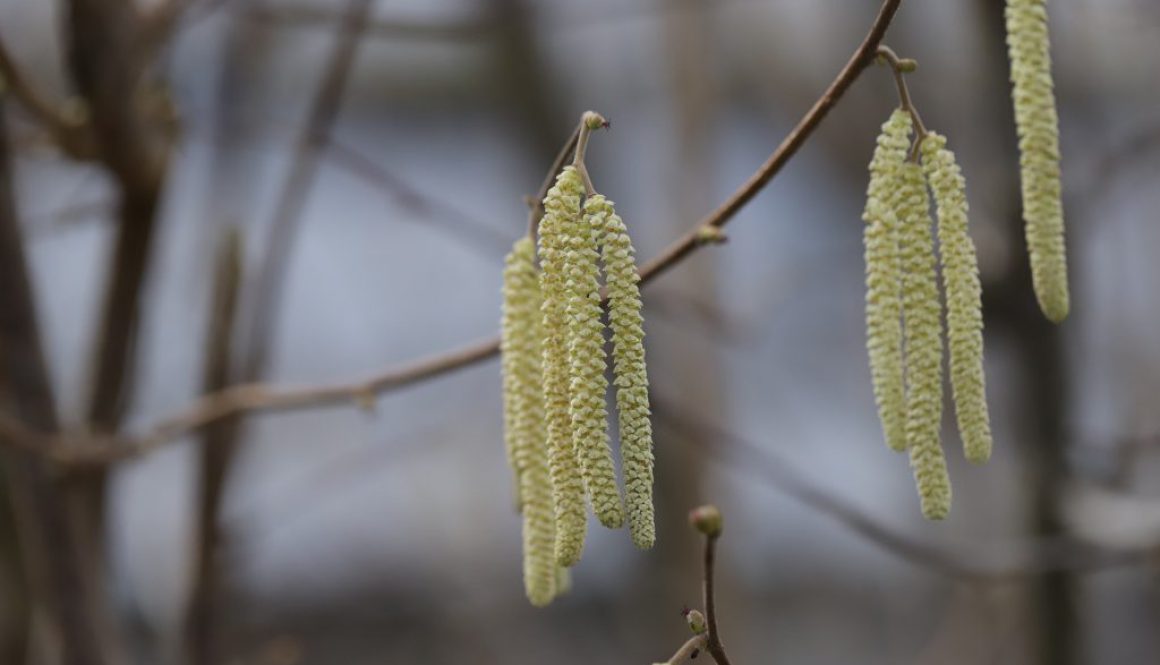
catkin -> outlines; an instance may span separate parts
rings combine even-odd
[[[504,274],[504,295],[501,351],[504,376],[505,423],[508,428],[506,439],[509,449],[509,458],[516,476],[517,492],[523,516],[523,556],[525,591],[532,604],[544,607],[557,593],[557,566],[554,553],[555,521],[551,484],[548,472],[546,438],[544,429],[540,331],[540,287],[534,263],[535,248],[530,238],[525,237],[517,241],[507,259]]]
[[[645,357],[642,306],[638,283],[640,279],[634,259],[634,249],[622,219],[616,214],[612,202],[597,194],[589,200],[588,209],[600,212],[603,223],[602,259],[606,278],[609,303],[609,319],[612,332],[614,369],[622,461],[629,526],[634,544],[641,549],[651,548],[655,542],[655,525],[653,499],[654,457]]]
[[[989,459],[993,446],[986,401],[983,361],[983,327],[980,280],[974,243],[968,233],[968,207],[964,178],[952,152],[946,148],[946,137],[931,132],[923,139],[921,148],[925,173],[936,203],[938,218],[938,232],[943,284],[947,307],[946,319],[951,385],[958,427],[967,459],[978,464]]]
[[[1058,117],[1054,97],[1046,0],[1007,0],[1005,13],[1016,123],[1020,155],[1023,213],[1034,287],[1040,307],[1047,318],[1058,323],[1068,315],[1069,303],[1061,190]]]
[[[866,223],[864,231],[864,252],[866,268],[866,311],[867,345],[875,398],[886,444],[893,450],[900,451],[906,448],[906,405],[905,401],[902,316],[902,270],[899,249],[899,222],[894,210],[897,202],[901,169],[906,158],[912,126],[911,115],[898,108],[883,125],[870,166],[870,179],[863,219]]]
[[[597,261],[599,256],[597,248],[604,217],[597,200],[604,197],[594,196],[586,202],[583,216],[571,224],[565,261],[566,312],[569,326],[568,343],[571,388],[570,413],[574,444],[593,511],[603,525],[617,529],[624,523],[624,510],[616,477],[608,438],[605,394],[607,387],[601,300]]]
[[[574,167],[569,166],[562,170],[544,200],[544,214],[539,226],[540,282],[543,300],[543,385],[548,452],[556,519],[555,557],[558,564],[565,566],[575,565],[579,560],[583,549],[586,527],[583,481],[573,441],[569,408],[569,371],[567,341],[568,332],[565,275],[566,240],[569,227],[574,226],[580,215],[580,199],[584,187],[581,177]]]
[[[528,410],[533,406],[524,400],[527,384],[534,384],[539,392],[540,345],[537,332],[539,312],[539,287],[534,265],[534,246],[528,237],[518,239],[505,260],[501,331],[501,356],[503,391],[504,441],[508,460],[514,479],[516,508],[523,509],[520,493],[520,477],[522,466],[519,449],[521,434],[520,424],[526,420]],[[536,369],[534,378],[529,372],[529,355],[534,360]],[[536,410],[542,410],[542,405],[535,405]]]
[[[951,489],[945,460],[939,439],[942,403],[942,381],[941,372],[942,350],[941,309],[938,290],[928,194],[921,166],[908,161],[901,168],[898,215],[901,223],[901,257],[903,272],[903,311],[906,349],[907,409],[906,427],[907,445],[924,516],[929,519],[944,519],[950,511]]]

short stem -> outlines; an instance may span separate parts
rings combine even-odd
[[[586,150],[589,139],[593,130],[607,127],[609,123],[598,113],[591,111],[587,111],[582,116],[573,159],[573,165],[580,174],[585,186],[587,197],[597,194],[586,168],[585,162]]]
[[[905,74],[909,71],[913,71],[913,62],[901,58],[888,46],[880,45],[877,51],[878,55],[885,60],[891,69],[898,92],[901,108],[909,113],[915,126],[917,137],[909,157],[913,161],[917,160],[918,148],[921,141],[927,134],[927,130],[916,107],[913,103],[905,79]]]
[[[707,636],[706,649],[719,665],[731,665],[721,640],[718,628],[715,604],[714,570],[715,566],[715,547],[719,533],[706,536],[704,552],[704,583],[703,587],[707,629]]]

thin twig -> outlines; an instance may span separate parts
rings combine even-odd
[[[720,536],[720,530],[705,535],[703,561],[704,565],[703,596],[707,625],[707,632],[706,649],[719,665],[731,665],[720,637],[715,602],[715,557],[716,543]]]
[[[203,443],[200,451],[201,465],[198,486],[193,576],[185,623],[186,665],[205,665],[219,661],[215,603],[219,590],[224,533],[220,523],[221,508],[227,478],[233,459],[240,422],[238,418],[226,418],[203,430]],[[203,381],[206,390],[218,390],[229,383],[239,288],[242,280],[242,238],[239,229],[230,226],[225,232],[219,246],[214,275],[214,291],[210,313]]]
[[[499,338],[493,338],[419,360],[400,368],[392,368],[366,380],[323,387],[287,388],[257,384],[241,385],[199,398],[192,405],[165,419],[140,438],[114,438],[101,441],[96,455],[67,449],[60,440],[47,447],[54,459],[64,462],[82,464],[104,464],[141,454],[165,442],[222,418],[248,411],[269,411],[311,407],[366,399],[368,394],[373,395],[431,378],[493,357],[499,353]],[[885,0],[867,35],[832,83],[761,167],[727,200],[640,270],[642,284],[651,281],[704,245],[705,231],[714,232],[725,225],[774,178],[814,132],[832,108],[871,62],[902,0]],[[0,413],[0,432],[27,450],[44,450],[35,440],[44,437]]]
[[[462,212],[447,203],[427,195],[346,143],[338,142],[331,136],[328,142],[327,156],[335,165],[340,166],[390,197],[396,203],[415,214],[439,225],[458,241],[471,246],[489,257],[503,257],[510,248],[510,234],[499,231],[477,219]]]
[[[31,116],[43,124],[61,149],[75,157],[87,157],[92,155],[91,137],[84,123],[69,117],[32,86],[17,66],[2,40],[0,40],[0,90],[10,91],[13,96]]]
[[[900,100],[900,107],[911,116],[916,132],[916,138],[912,145],[908,158],[912,161],[917,161],[921,142],[928,132],[915,105],[912,100],[904,75],[914,70],[915,65],[913,60],[905,60],[901,58],[889,47],[885,45],[880,45],[877,52],[879,57],[886,61],[892,72]]]

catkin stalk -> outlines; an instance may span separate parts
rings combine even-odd
[[[907,162],[901,167],[899,215],[901,222],[901,256],[903,271],[903,310],[906,354],[907,390],[906,398],[907,410],[906,429],[907,445],[924,516],[932,521],[948,516],[951,502],[951,488],[945,460],[939,439],[942,404],[942,350],[941,305],[939,298],[928,195],[921,167],[917,163]]]
[[[923,139],[921,148],[925,173],[936,203],[943,286],[947,305],[947,332],[951,385],[958,427],[967,459],[979,463],[988,461],[992,448],[992,438],[986,401],[983,359],[983,325],[980,281],[974,243],[968,233],[968,207],[965,182],[953,153],[946,148],[946,137],[932,132]]]
[[[571,384],[570,413],[574,444],[593,511],[605,527],[618,528],[624,523],[624,510],[608,440],[605,394],[607,387],[601,300],[597,261],[599,254],[597,248],[604,217],[599,205],[592,202],[599,196],[588,199],[583,216],[571,224],[565,261],[566,313],[569,327],[568,346]]]
[[[1005,12],[1014,106],[1020,156],[1023,213],[1034,287],[1041,310],[1049,320],[1058,323],[1068,315],[1069,297],[1061,190],[1059,137],[1058,120],[1052,77],[1046,0],[1007,0]]]
[[[869,169],[870,177],[863,219],[866,223],[864,230],[864,253],[866,269],[866,309],[867,347],[876,404],[886,443],[892,450],[901,451],[906,448],[906,405],[905,401],[902,314],[902,269],[899,248],[899,223],[895,212],[902,166],[906,158],[912,126],[911,115],[898,108],[882,127]]]
[[[543,376],[544,405],[550,468],[556,521],[555,559],[562,566],[573,566],[579,561],[583,549],[586,527],[583,481],[573,441],[569,408],[569,371],[567,341],[568,332],[566,308],[565,269],[566,241],[568,229],[579,217],[583,182],[576,169],[570,166],[562,170],[544,200],[545,212],[539,226],[540,282],[542,294]]]
[[[613,203],[598,195],[589,200],[589,209],[600,211],[603,222],[602,258],[606,279],[609,304],[609,319],[612,332],[614,369],[621,449],[629,526],[634,544],[641,549],[651,548],[656,542],[653,499],[654,459],[643,329],[642,309],[633,246],[622,219],[615,212]]]

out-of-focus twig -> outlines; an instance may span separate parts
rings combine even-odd
[[[227,473],[236,443],[237,418],[225,418],[204,430],[197,501],[195,544],[192,589],[186,617],[185,633],[187,665],[208,665],[219,661],[215,619],[215,602],[220,586],[220,520],[223,492]],[[207,391],[220,390],[230,379],[232,344],[239,289],[242,277],[242,242],[240,232],[235,226],[226,231],[219,248],[214,277],[214,292],[210,313],[203,383]]]
[[[1,38],[0,41],[0,91],[10,92],[29,114],[41,123],[61,149],[72,156],[80,158],[93,157],[92,137],[83,116],[72,117],[61,111],[60,107],[52,103],[33,86],[22,73]]]
[[[280,307],[284,285],[296,234],[301,223],[302,213],[316,176],[321,152],[326,145],[332,127],[337,117],[356,53],[370,16],[373,0],[349,0],[336,30],[336,41],[328,57],[320,87],[311,104],[306,122],[294,148],[291,167],[278,197],[264,257],[255,277],[253,293],[248,303],[250,318],[246,327],[242,350],[243,362],[241,373],[243,380],[253,380],[263,371],[267,357],[267,349],[273,346],[274,320]]]
[[[327,155],[331,161],[383,192],[405,209],[450,231],[456,239],[480,250],[490,257],[503,257],[510,247],[510,235],[495,230],[455,209],[451,206],[420,191],[349,145],[336,141],[333,137],[329,141]]]

